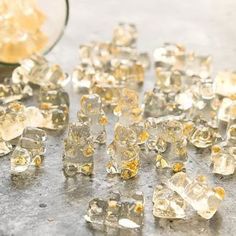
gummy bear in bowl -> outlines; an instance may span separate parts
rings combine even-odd
[[[68,20],[69,9],[68,0],[46,1],[48,0],[16,0],[12,1],[6,0],[0,0],[0,63],[7,64],[15,64],[19,62],[23,59],[35,53],[45,54],[53,48],[62,35]]]

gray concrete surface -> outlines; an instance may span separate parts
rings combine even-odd
[[[81,176],[76,180],[65,180],[62,171],[62,142],[64,134],[59,136],[53,135],[49,136],[48,146],[45,161],[41,169],[33,175],[25,179],[12,180],[9,171],[10,165],[8,156],[0,159],[0,235],[65,235],[94,236],[105,235],[101,232],[94,231],[85,223],[83,216],[87,207],[88,200],[96,196],[105,196],[111,189],[118,189],[125,192],[137,189],[144,191],[146,200],[145,224],[141,233],[131,233],[124,230],[118,234],[123,236],[134,235],[154,236],[155,235],[235,235],[236,225],[236,202],[235,175],[228,177],[221,178],[210,173],[209,160],[209,152],[197,153],[191,149],[187,172],[192,176],[199,174],[206,174],[213,185],[222,185],[226,191],[226,197],[219,210],[211,220],[204,220],[196,215],[187,220],[159,220],[154,218],[151,211],[152,207],[151,199],[154,186],[162,181],[162,172],[157,171],[151,160],[147,158],[142,157],[142,169],[136,179],[125,182],[115,178],[107,177],[104,166],[108,158],[104,147],[96,154],[95,163],[95,176],[91,178]],[[235,69],[236,61],[236,32],[235,27],[236,17],[235,13],[236,5],[235,0],[148,0],[144,1],[138,0],[71,0],[70,19],[68,27],[62,40],[48,56],[48,59],[61,64],[67,72],[71,72],[78,60],[77,49],[79,44],[93,39],[110,40],[113,26],[120,21],[127,21],[136,23],[139,30],[139,49],[151,52],[156,46],[160,46],[164,41],[184,43],[189,48],[205,54],[212,54],[214,61],[214,72],[224,68]],[[76,112],[79,108],[79,97],[68,87],[71,97],[71,120],[75,120]],[[145,84],[145,89],[153,86],[154,77],[151,71],[147,76],[147,80]],[[111,140],[113,133],[112,129],[114,122],[113,118],[108,127],[108,144]]]

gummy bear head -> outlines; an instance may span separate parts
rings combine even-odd
[[[89,116],[90,115],[94,115],[99,114],[101,113],[102,105],[100,96],[96,94],[88,94],[90,95],[86,95],[82,96],[81,100],[80,101],[81,107],[81,111],[85,114]]]
[[[121,144],[122,145],[133,145],[135,144],[137,140],[137,136],[135,132],[131,129],[127,127],[123,126],[119,124],[115,127],[115,141]]]
[[[90,137],[90,129],[87,123],[81,122],[78,122],[70,124],[69,129],[69,134],[68,136],[76,142],[81,144]]]
[[[122,91],[121,97],[117,105],[114,110],[114,114],[118,116],[120,116],[124,113],[130,113],[134,108],[138,108],[139,106],[139,100],[137,92],[134,92],[136,91],[130,89],[124,88]]]

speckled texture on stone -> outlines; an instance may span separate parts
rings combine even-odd
[[[235,235],[236,203],[235,175],[221,178],[217,175],[210,174],[209,151],[195,154],[196,150],[192,150],[189,159],[187,172],[192,176],[196,174],[206,174],[209,178],[209,182],[215,185],[222,185],[226,191],[226,197],[215,216],[210,220],[205,220],[195,215],[191,220],[156,220],[152,214],[152,195],[154,187],[161,182],[162,173],[156,169],[152,161],[147,158],[142,157],[142,169],[136,178],[127,182],[121,181],[117,178],[108,178],[104,166],[109,159],[103,146],[95,156],[95,174],[93,178],[81,176],[77,181],[72,179],[66,180],[62,172],[62,143],[65,133],[58,136],[53,135],[49,136],[48,145],[45,161],[41,169],[36,172],[34,176],[24,179],[12,180],[9,171],[10,167],[9,156],[0,159],[0,235],[77,235],[81,236],[104,235],[100,232],[92,230],[85,222],[83,216],[86,210],[88,201],[96,196],[105,196],[112,189],[124,191],[139,189],[145,193],[146,205],[144,227],[141,236],[167,235]],[[139,48],[150,52],[156,47],[167,41],[183,43],[187,48],[195,50],[200,53],[212,54],[214,63],[214,75],[217,70],[226,68],[235,69],[236,39],[235,23],[236,19],[235,11],[236,7],[236,0],[150,0],[146,1],[136,0],[71,0],[70,19],[68,27],[62,40],[48,56],[48,59],[61,64],[69,73],[78,61],[77,52],[78,45],[93,39],[110,40],[113,26],[120,21],[134,22],[137,26],[139,31]],[[77,111],[79,107],[79,97],[68,87],[71,97],[71,120],[75,120]],[[143,89],[151,88],[154,83],[154,74],[152,70],[147,76],[147,81]],[[108,126],[108,144],[112,140],[114,119]],[[121,231],[119,235],[139,235]]]

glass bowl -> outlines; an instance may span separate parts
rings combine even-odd
[[[54,1],[42,0],[14,0],[14,2],[7,0],[0,0],[0,75],[2,77],[11,70],[23,59],[33,54],[33,53],[46,54],[56,45],[63,34],[67,24],[69,16],[69,0],[58,0]]]

